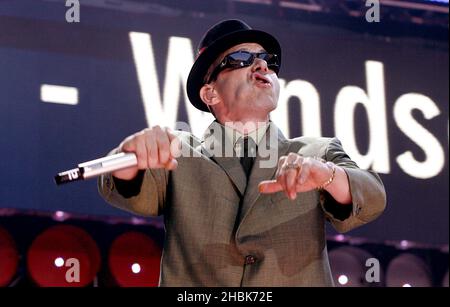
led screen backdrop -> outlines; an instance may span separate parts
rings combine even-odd
[[[174,127],[176,122],[188,122],[193,133],[200,136],[212,119],[209,114],[203,114],[189,105],[185,93],[185,81],[194,59],[195,48],[206,28],[229,15],[196,16],[170,12],[150,13],[128,12],[81,6],[80,23],[66,23],[64,5],[40,1],[5,1],[0,6],[0,90],[1,160],[0,207],[48,211],[61,210],[94,216],[121,216],[127,214],[107,205],[97,194],[95,180],[56,187],[52,177],[58,172],[75,167],[79,163],[104,156],[127,136],[148,126],[156,124]],[[274,20],[261,17],[238,16],[256,28],[268,31],[278,37],[283,48],[283,64],[280,74],[282,89],[278,110],[272,114],[272,119],[288,136],[309,135],[338,136],[349,154],[361,167],[375,169],[381,176],[387,188],[388,207],[383,216],[376,221],[350,234],[380,240],[409,239],[427,243],[448,243],[448,43],[414,36],[393,37],[370,35],[332,24],[315,25],[297,21]]]

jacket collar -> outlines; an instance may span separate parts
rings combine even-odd
[[[227,174],[239,192],[241,197],[245,196],[244,203],[248,197],[248,202],[254,202],[259,194],[258,189],[258,183],[263,180],[271,179],[275,174],[279,157],[286,154],[289,149],[289,142],[284,136],[281,131],[274,123],[270,121],[267,130],[258,145],[257,155],[248,182],[248,187],[245,173],[239,161],[238,157],[233,156],[233,141],[226,137],[225,127],[217,122],[215,120],[208,128],[204,134],[201,147],[202,153],[214,160]]]

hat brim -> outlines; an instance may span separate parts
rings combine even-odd
[[[277,54],[281,65],[281,47],[277,40],[271,35],[265,32],[257,30],[245,30],[243,31],[234,32],[224,36],[217,40],[200,54],[194,63],[189,74],[187,82],[187,92],[190,102],[198,109],[206,112],[210,112],[207,106],[200,97],[200,90],[204,83],[204,78],[211,65],[221,53],[232,47],[242,43],[259,43],[267,52]]]

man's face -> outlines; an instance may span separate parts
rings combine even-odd
[[[276,108],[279,95],[279,85],[278,78],[274,71],[268,68],[266,61],[255,57],[253,64],[246,67],[235,69],[225,69],[219,73],[216,80],[213,84],[220,102],[215,109],[218,116],[220,116],[228,120],[236,121],[253,117],[262,119],[267,118],[268,114]],[[256,43],[244,43],[235,46],[222,53],[212,67],[216,67],[226,55],[236,51],[261,52],[265,51],[263,47]]]

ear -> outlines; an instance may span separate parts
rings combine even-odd
[[[220,99],[214,87],[210,84],[204,84],[200,90],[200,97],[204,103],[210,106],[217,104],[220,102]]]

